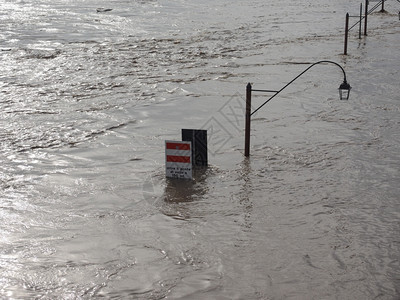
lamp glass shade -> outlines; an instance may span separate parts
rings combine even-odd
[[[351,87],[345,80],[340,86],[339,89],[340,100],[348,100],[349,98]]]

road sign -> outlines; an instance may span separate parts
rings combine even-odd
[[[182,141],[192,141],[192,166],[208,166],[207,143],[207,130],[184,129],[182,129]]]
[[[192,160],[191,141],[165,141],[166,170],[166,176],[170,178],[188,179],[192,179]]]

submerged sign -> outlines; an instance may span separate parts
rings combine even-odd
[[[192,141],[192,166],[203,166],[207,167],[208,163],[207,144],[207,130],[187,129],[182,129],[182,141]]]
[[[172,178],[188,179],[192,179],[192,158],[191,141],[165,141],[166,170],[166,176]]]

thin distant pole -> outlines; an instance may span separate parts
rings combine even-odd
[[[246,101],[245,120],[245,156],[249,158],[250,152],[250,134],[251,114],[251,99],[252,87],[250,83],[248,83],[246,87]]]
[[[364,31],[364,36],[367,36],[367,24],[368,14],[368,10],[369,0],[365,0],[365,16]]]
[[[385,0],[382,0],[382,5],[381,12],[385,12],[384,7]]]
[[[346,14],[345,28],[345,32],[344,47],[344,55],[347,55],[347,49],[348,39],[348,35],[349,19],[349,13]]]
[[[359,39],[361,39],[362,23],[362,3],[360,3],[360,13],[359,28]]]

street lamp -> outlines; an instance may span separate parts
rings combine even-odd
[[[340,86],[339,89],[340,100],[348,100],[349,98],[351,87],[345,80]]]
[[[337,66],[342,70],[344,78],[342,82],[339,87],[339,94],[340,100],[348,100],[349,98],[351,87],[346,78],[346,74],[342,66],[335,62],[331,61],[324,60],[312,64],[301,73],[288,83],[284,87],[277,91],[273,90],[263,90],[253,89],[250,83],[247,84],[246,89],[246,99],[245,122],[245,156],[248,157],[250,156],[250,130],[251,116],[255,113],[282,91],[311,68],[318,64],[333,64]],[[263,92],[274,93],[271,97],[251,113],[251,93],[254,92]]]

